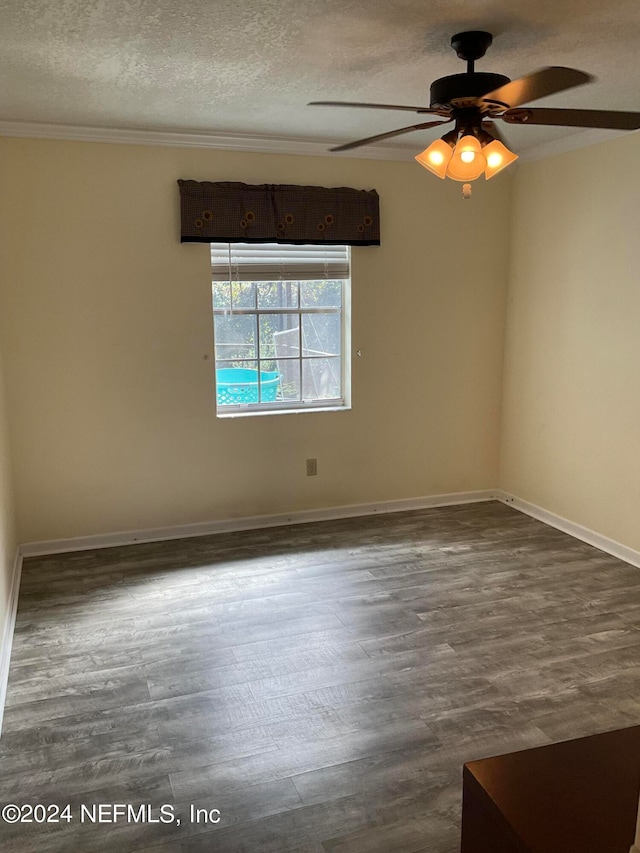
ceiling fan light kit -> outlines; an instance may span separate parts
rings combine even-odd
[[[522,105],[592,81],[594,77],[582,71],[559,66],[549,66],[512,81],[505,75],[475,71],[475,62],[485,54],[493,39],[490,33],[483,31],[469,31],[455,34],[450,42],[458,57],[467,63],[467,72],[438,78],[430,86],[430,107],[331,101],[311,102],[315,106],[350,107],[408,111],[423,115],[439,116],[440,120],[419,123],[335,147],[331,151],[345,151],[414,131],[437,127],[453,121],[456,127],[431,144],[414,159],[438,178],[464,182],[463,198],[470,196],[470,182],[482,176],[489,180],[518,159],[518,155],[510,151],[496,125],[498,119],[508,124],[562,126],[632,130],[640,128],[640,113],[602,110],[581,110],[548,108],[518,109]]]
[[[463,182],[475,180],[484,173],[485,179],[489,180],[517,159],[518,155],[512,152],[500,141],[492,137],[481,142],[475,136],[465,135],[456,143],[446,142],[444,137],[432,143],[422,152],[414,157],[418,163],[442,179],[446,177]]]

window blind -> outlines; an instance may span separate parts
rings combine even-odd
[[[287,245],[263,243],[259,244],[225,243],[211,243],[212,281],[296,281],[300,280],[345,279],[349,277],[349,247],[341,245]]]

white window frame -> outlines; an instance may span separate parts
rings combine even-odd
[[[215,316],[256,316],[256,331],[259,331],[259,316],[289,314],[300,318],[300,329],[303,315],[334,314],[341,317],[341,337],[340,360],[342,397],[329,399],[283,400],[237,404],[218,404],[217,381],[217,368],[226,360],[218,358],[214,331],[214,382],[217,418],[293,413],[330,411],[345,411],[351,409],[351,309],[350,246],[331,247],[315,246],[211,243],[212,287],[217,282],[277,283],[313,281],[325,279],[342,282],[341,307],[284,307],[260,308],[257,303],[252,307],[213,308],[212,324],[215,331]],[[245,359],[257,364],[260,371],[260,334],[257,332],[255,357]],[[301,374],[303,360],[327,357],[322,355],[303,357],[300,344],[298,358]],[[228,362],[238,362],[239,358],[229,358]],[[264,361],[278,361],[275,356]],[[301,377],[300,386],[302,395],[303,384]]]

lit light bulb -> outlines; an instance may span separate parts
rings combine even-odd
[[[415,157],[416,161],[434,174],[443,179],[445,178],[447,165],[451,158],[453,145],[444,139],[439,139],[434,142],[426,149]]]
[[[470,134],[466,134],[458,141],[447,167],[446,174],[451,179],[465,182],[474,180],[481,176],[486,166],[486,160],[479,141],[476,137]]]
[[[486,158],[487,164],[485,175],[487,181],[515,161],[519,157],[512,152],[502,143],[499,140],[495,139],[484,147],[483,153]]]

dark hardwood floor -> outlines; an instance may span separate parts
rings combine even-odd
[[[25,561],[0,752],[0,803],[70,805],[71,821],[54,824],[0,824],[2,853],[71,852],[218,853],[453,853],[459,849],[462,762],[640,723],[640,571],[497,502],[469,505],[29,559]],[[150,804],[156,820],[162,804],[172,805],[181,823],[90,822],[81,804]],[[189,805],[220,812],[220,824],[190,823]]]

